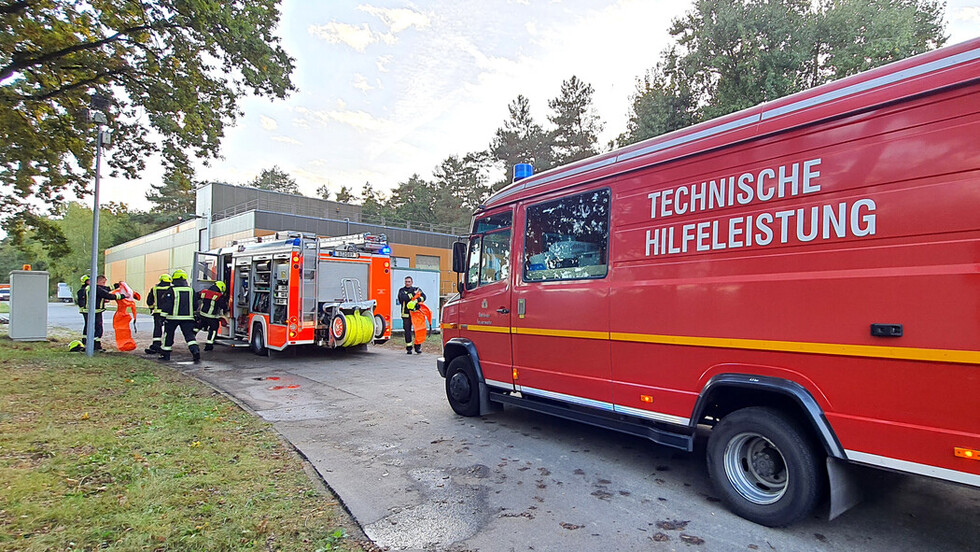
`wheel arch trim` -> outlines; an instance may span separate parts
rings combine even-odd
[[[847,456],[822,409],[807,389],[793,381],[775,377],[730,373],[716,375],[710,379],[699,394],[690,422],[691,426],[695,427],[715,394],[726,389],[751,389],[789,397],[798,405],[816,433],[824,449],[830,456],[845,460]]]

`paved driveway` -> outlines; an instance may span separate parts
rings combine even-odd
[[[714,496],[704,468],[703,438],[694,454],[685,454],[638,439],[512,408],[485,418],[460,418],[449,409],[432,354],[408,356],[395,347],[373,347],[367,352],[302,352],[296,356],[263,359],[243,350],[219,348],[200,365],[192,365],[182,341],[175,348],[175,366],[232,395],[271,423],[304,453],[376,544],[393,549],[475,550],[490,551],[527,550],[695,550],[718,551],[743,550],[911,551],[975,549],[980,538],[980,491],[925,479],[869,470],[865,479],[868,497],[864,502],[831,523],[815,517],[787,529],[767,529],[731,515]],[[140,333],[140,350],[150,333]]]

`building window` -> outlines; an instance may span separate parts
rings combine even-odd
[[[600,189],[531,206],[527,210],[524,255],[524,281],[538,281],[601,278],[607,274],[609,209],[610,193],[608,189]]]
[[[436,256],[422,255],[416,255],[416,268],[421,269],[436,270],[440,270],[440,257]]]
[[[406,257],[393,257],[392,260],[393,266],[396,268],[410,268],[410,258]]]

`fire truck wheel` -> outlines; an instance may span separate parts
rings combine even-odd
[[[465,355],[454,358],[448,365],[446,375],[446,389],[447,397],[451,407],[457,414],[468,417],[477,416],[480,410],[479,399],[479,384],[475,371],[469,358]]]
[[[331,322],[330,329],[331,334],[337,346],[343,346],[348,337],[348,323],[347,318],[343,313],[338,311]]]
[[[257,324],[253,327],[252,336],[250,343],[250,348],[255,355],[264,356],[268,355],[262,326]]]
[[[386,330],[386,323],[383,317],[379,314],[375,314],[373,318],[374,326],[374,338],[379,339],[383,337]]]
[[[707,467],[715,488],[732,511],[744,518],[764,526],[777,527],[788,525],[800,520],[810,514],[820,500],[824,487],[821,467],[822,457],[812,442],[796,423],[774,408],[751,407],[736,411],[726,416],[713,428],[707,444]]]

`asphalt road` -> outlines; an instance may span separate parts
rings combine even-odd
[[[366,352],[301,351],[298,355],[263,359],[245,351],[220,347],[195,367],[181,340],[177,340],[174,366],[226,392],[272,424],[306,456],[377,545],[395,550],[501,551],[520,550],[706,550],[892,551],[975,550],[980,539],[980,491],[933,480],[869,470],[863,476],[866,500],[831,523],[816,516],[787,529],[767,529],[732,515],[714,496],[704,466],[702,438],[693,454],[679,452],[639,439],[512,408],[485,418],[460,418],[450,411],[432,354],[407,356],[397,347],[372,347]],[[148,341],[150,324],[140,321],[147,330],[137,335],[141,350]],[[49,323],[62,319],[51,314],[61,306],[50,306]]]

